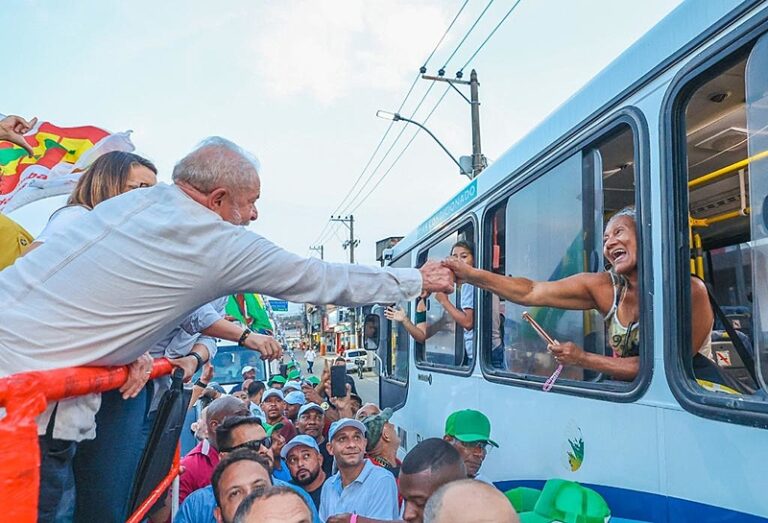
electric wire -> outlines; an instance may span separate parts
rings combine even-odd
[[[349,213],[352,214],[363,204],[383,181],[392,170],[410,146],[422,129],[418,127],[416,131],[389,167],[365,196],[357,204]],[[423,121],[425,125],[432,116],[447,94],[451,87],[447,86],[444,92],[430,112]]]
[[[458,72],[463,72],[464,70],[472,61],[483,48],[486,44],[493,36],[510,15],[517,7],[521,2],[523,0],[517,0],[507,12],[503,18],[499,22],[476,50]]]
[[[516,1],[474,52],[460,70],[461,73],[474,59],[517,7],[523,0],[516,0]],[[394,167],[422,129],[418,129],[384,174],[379,179],[364,197],[357,204],[350,212],[350,214],[355,212],[380,184]],[[424,125],[436,110],[451,87],[449,86],[438,101],[423,123]],[[466,37],[483,16],[494,0],[491,0],[470,29],[462,42],[466,39]],[[446,66],[455,53],[455,51],[446,62]]]
[[[340,203],[331,214],[332,216],[338,213],[340,208],[342,208],[359,183],[389,134],[395,122],[390,123],[381,139],[375,148],[364,168]],[[470,0],[465,0],[447,28],[425,61],[422,67],[426,67],[466,7]],[[325,241],[325,236],[327,236],[327,229],[334,225],[338,226],[338,222],[333,222],[328,220],[312,245],[323,243],[319,240]],[[409,98],[420,78],[421,71],[415,77],[409,89],[399,107],[397,112],[400,112]],[[361,193],[365,186],[364,184],[352,201]],[[398,136],[402,135],[402,131]]]
[[[441,70],[445,70],[445,69],[456,54],[477,25],[494,2],[496,0],[490,0],[489,2],[475,21],[472,25],[467,31],[464,36],[454,50],[449,56],[445,62]]]

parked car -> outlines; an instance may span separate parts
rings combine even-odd
[[[344,357],[346,360],[346,368],[347,372],[356,372],[358,367],[358,360],[362,361],[364,366],[365,370],[372,370],[368,363],[368,352],[363,349],[354,349],[352,350],[348,350],[344,353]]]

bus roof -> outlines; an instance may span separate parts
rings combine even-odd
[[[465,211],[473,202],[548,148],[565,138],[581,124],[596,116],[606,104],[614,103],[635,90],[635,84],[660,73],[686,54],[686,48],[695,46],[698,37],[730,14],[741,14],[757,4],[758,0],[710,0],[706,2],[686,0],[664,18],[571,97],[522,139],[510,147],[505,153],[424,222],[395,246],[393,250],[394,257],[414,246],[418,240]]]

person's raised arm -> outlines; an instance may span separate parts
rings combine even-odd
[[[391,321],[401,322],[406,330],[414,339],[417,343],[424,343],[427,338],[425,330],[416,325],[414,325],[405,313],[404,309],[400,308],[387,307],[385,311],[385,317]]]
[[[714,322],[714,313],[711,306],[708,293],[704,282],[698,278],[692,277],[691,282],[692,305],[691,330],[692,355],[695,355],[711,335]]]
[[[8,141],[23,148],[29,156],[33,156],[33,149],[26,140],[23,135],[34,127],[37,122],[37,118],[28,121],[21,117],[13,115],[9,115],[0,119],[0,140]]]
[[[442,293],[436,293],[435,297],[452,319],[457,324],[465,330],[474,330],[474,310],[471,308],[457,308],[450,300],[446,294]]]
[[[532,306],[546,306],[564,309],[578,310],[599,309],[594,292],[606,283],[610,284],[610,276],[606,273],[580,273],[557,281],[536,281],[525,278],[501,275],[475,268],[452,258],[448,258],[442,262],[445,267],[450,268],[459,279],[489,291],[505,299],[521,305]]]
[[[219,245],[213,247],[220,253],[217,274],[221,274],[220,283],[222,296],[238,292],[257,292],[299,303],[308,303],[348,305],[395,302],[413,299],[424,289],[430,291],[450,291],[453,285],[453,274],[438,262],[432,260],[419,269],[396,269],[324,262],[315,258],[304,258],[282,249],[255,233],[233,227]]]
[[[564,365],[571,365],[607,374],[614,379],[624,381],[632,381],[637,375],[639,371],[640,358],[636,356],[632,357],[617,358],[591,353],[584,350],[572,342],[566,342],[560,343],[558,342],[547,347],[555,357],[556,361]]]

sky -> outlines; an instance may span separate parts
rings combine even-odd
[[[173,165],[206,136],[223,135],[256,155],[261,161],[262,196],[258,203],[259,219],[249,227],[291,251],[312,256],[309,246],[324,244],[326,261],[347,261],[349,254],[341,247],[348,234],[343,225],[327,226],[330,215],[354,213],[358,263],[375,263],[375,240],[409,233],[467,183],[453,163],[426,134],[421,133],[405,148],[417,128],[395,122],[377,154],[373,154],[391,122],[376,118],[376,110],[399,109],[418,72],[462,6],[465,0],[305,0],[209,2],[136,0],[131,2],[2,0],[0,44],[4,50],[5,81],[0,88],[0,113],[39,117],[60,126],[95,125],[111,131],[132,130],[136,151],[158,165],[160,181],[169,182]],[[522,0],[464,71],[478,70],[480,116],[483,153],[492,163],[674,8],[678,0]],[[445,65],[449,77],[462,67],[513,5],[515,0],[469,0],[426,66],[430,75]],[[420,122],[437,106],[427,125],[456,157],[471,154],[470,106],[452,90],[438,103],[445,87],[419,79],[401,112]],[[36,236],[64,196],[33,203],[9,214]],[[471,32],[470,27],[490,4]]]

